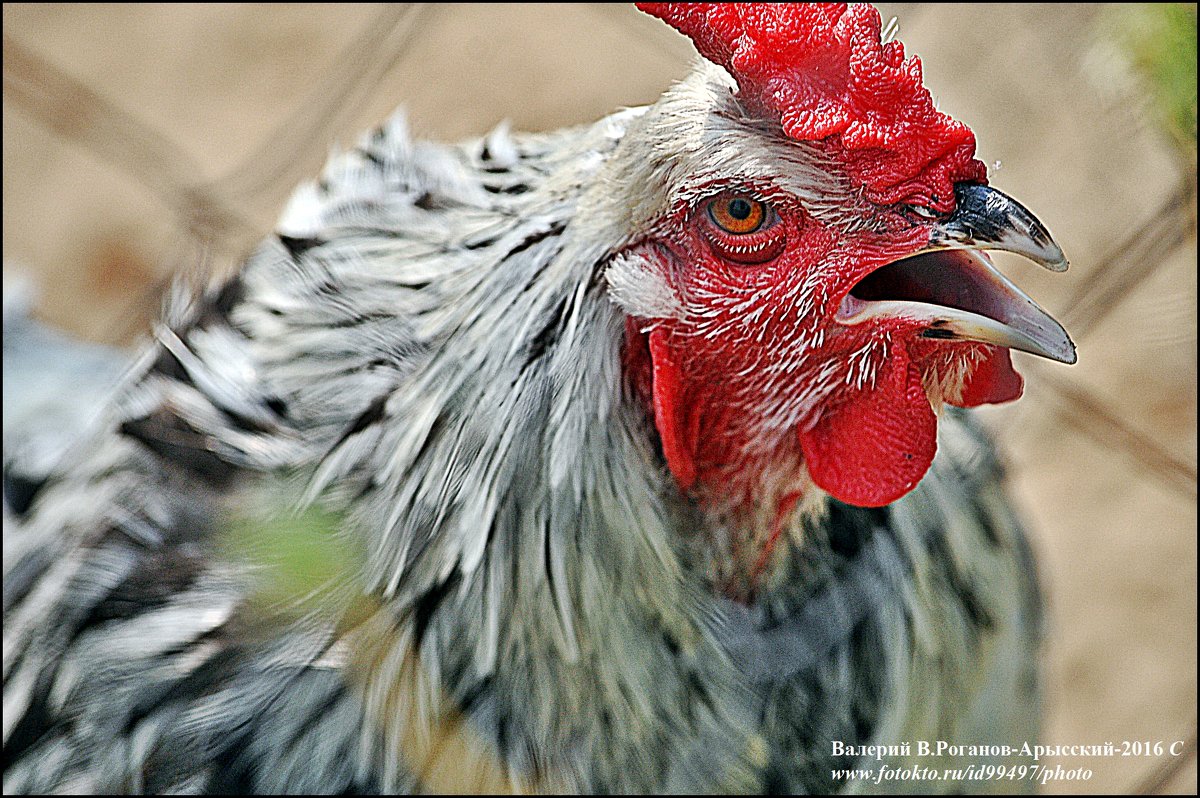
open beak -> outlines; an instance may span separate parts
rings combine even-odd
[[[880,317],[906,318],[923,326],[920,336],[935,339],[978,341],[1024,351],[1069,364],[1077,362],[1075,347],[1064,328],[995,268],[983,250],[1013,251],[1054,272],[1066,271],[1068,265],[1062,251],[1045,228],[1024,206],[989,186],[961,184],[956,187],[957,205],[953,214],[935,227],[929,245],[922,251],[874,270],[850,290],[839,309],[836,320],[849,326]]]

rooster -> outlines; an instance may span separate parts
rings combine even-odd
[[[328,164],[320,181],[295,193],[277,230],[231,279],[179,305],[127,376],[99,431],[73,449],[4,522],[4,788],[6,792],[788,791],[974,789],[995,784],[913,771],[904,782],[875,774],[946,763],[922,758],[917,740],[980,746],[1037,739],[1039,600],[1030,552],[1001,487],[1000,465],[968,407],[1017,399],[1023,389],[1009,350],[1075,362],[1067,332],[994,267],[983,250],[1014,251],[1055,272],[1068,264],[1045,228],[1023,205],[990,186],[970,129],[935,109],[920,69],[869,5],[649,4],[640,7],[690,37],[704,59],[656,103],[554,134],[512,135],[504,128],[456,147],[411,142],[399,115]],[[1013,764],[1015,757],[976,747],[952,764]]]

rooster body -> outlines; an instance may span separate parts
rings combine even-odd
[[[6,518],[4,568],[5,792],[688,791],[976,790],[990,782],[850,780],[834,770],[937,764],[917,755],[916,740],[983,745],[1036,739],[1039,602],[1030,554],[1002,490],[1000,468],[977,424],[963,410],[940,413],[937,455],[923,480],[898,500],[854,507],[813,484],[803,452],[756,428],[735,463],[712,460],[711,440],[733,440],[745,427],[740,404],[689,449],[666,430],[665,367],[663,320],[695,318],[699,292],[674,291],[650,269],[671,247],[652,243],[664,209],[703,195],[716,170],[732,170],[749,183],[770,180],[804,198],[815,219],[854,230],[845,209],[862,199],[830,175],[827,155],[773,132],[739,106],[729,74],[709,63],[651,107],[623,111],[590,126],[544,135],[511,135],[504,129],[456,147],[411,143],[399,116],[331,162],[318,184],[300,189],[278,228],[230,281],[177,309],[129,376],[102,429],[49,476],[26,514]],[[245,554],[279,498],[323,512],[321,568],[303,590],[280,593],[275,561]],[[789,430],[845,385],[870,383],[865,355],[820,367],[824,388],[760,414]],[[910,743],[878,757],[861,747]],[[706,316],[715,341],[722,311]]]

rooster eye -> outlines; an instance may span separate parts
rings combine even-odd
[[[786,245],[786,229],[770,206],[746,194],[730,192],[716,196],[705,205],[706,218],[700,228],[713,251],[724,260],[739,264],[750,265],[766,263],[782,253]]]
[[[764,203],[743,195],[731,195],[716,198],[709,204],[709,215],[713,222],[723,231],[736,235],[743,235],[755,232],[763,225],[767,217],[767,209]]]

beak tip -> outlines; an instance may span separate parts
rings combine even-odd
[[[1047,269],[1053,272],[1060,273],[1068,271],[1070,265],[1064,253],[1059,249],[1056,257],[1047,261],[1045,265]]]
[[[1064,329],[1060,325],[1059,328],[1062,333],[1062,343],[1051,358],[1066,365],[1073,365],[1077,363],[1078,357],[1076,346]]]
[[[1021,346],[1013,347],[1041,357],[1070,366],[1076,364],[1078,360],[1077,350],[1073,342],[1064,332],[1063,338],[1059,342],[1041,341],[1029,346]]]

